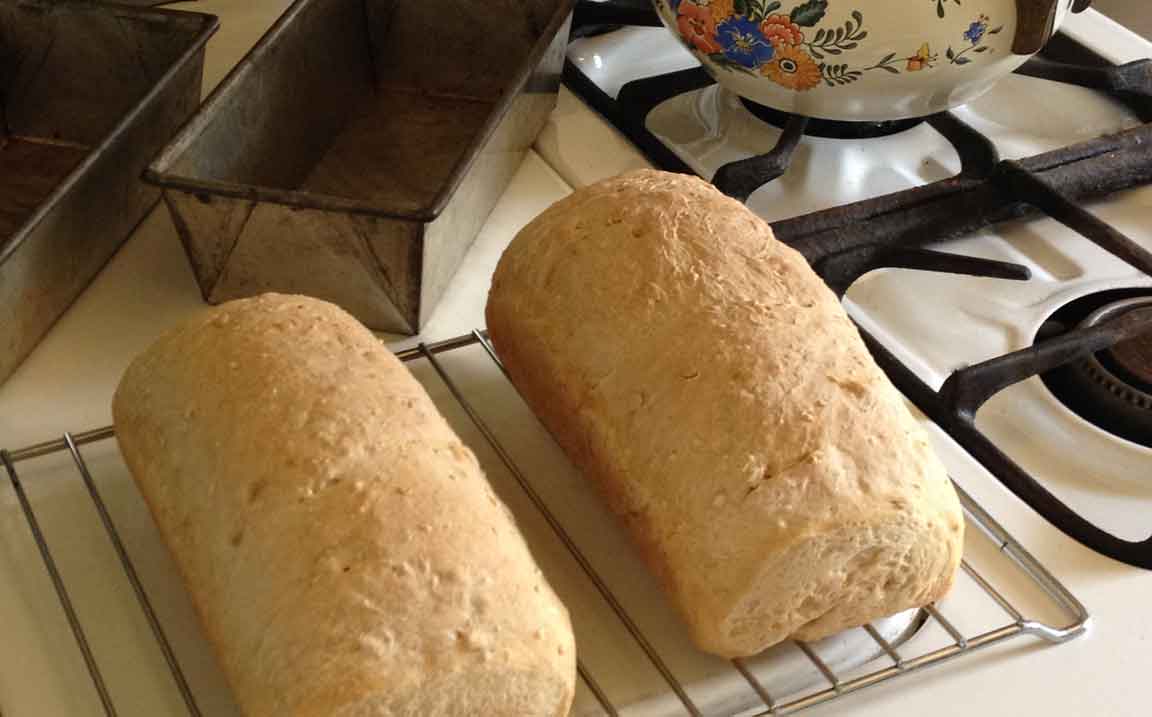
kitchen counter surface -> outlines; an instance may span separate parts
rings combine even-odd
[[[1094,0],[1093,7],[1136,32],[1152,40],[1152,10],[1146,0]]]
[[[985,473],[974,471],[958,480],[1086,603],[1096,620],[1087,636],[1055,648],[1027,638],[805,713],[921,717],[925,715],[1079,715],[1131,717],[1149,714],[1141,686],[1152,654],[1152,575],[1097,556],[1057,532]],[[141,224],[135,234],[21,369],[0,390],[0,446],[15,448],[60,434],[104,425],[110,422],[109,400],[119,376],[130,359],[166,328],[205,309],[167,213],[160,207]],[[484,296],[499,253],[520,227],[575,185],[645,164],[638,154],[566,91],[551,123],[524,164],[468,256],[450,291],[419,338],[386,337],[396,347],[460,334],[482,325]],[[244,3],[221,0],[197,3],[196,8],[222,15],[222,29],[209,48],[205,86],[212,86],[288,4],[287,0],[254,0]],[[14,655],[4,655],[0,648],[0,710],[7,690],[22,675],[12,673]],[[0,623],[9,624],[9,606],[0,599]],[[10,568],[0,555],[0,584],[8,583],[2,572]],[[34,717],[6,711],[5,717]],[[12,509],[5,495],[0,508]]]

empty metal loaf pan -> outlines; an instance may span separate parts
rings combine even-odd
[[[63,0],[0,0],[0,380],[7,379],[158,200],[160,192],[140,179],[149,161],[195,109],[200,99],[204,45],[217,25],[215,17],[194,13],[148,10]]]
[[[147,176],[166,190],[164,195],[206,300],[213,303],[269,291],[303,293],[336,302],[374,329],[410,333],[418,331],[554,107],[561,73],[572,0],[298,0],[226,79],[152,165]]]

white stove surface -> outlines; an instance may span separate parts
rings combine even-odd
[[[1033,279],[1020,282],[897,269],[872,271],[850,288],[845,301],[848,311],[931,386],[937,389],[953,370],[1029,346],[1041,323],[1058,308],[1081,296],[1108,289],[1152,286],[1152,280],[1054,220],[1040,219],[991,227],[974,236],[929,247],[944,251],[1017,263],[1030,268]],[[1146,538],[1152,528],[1152,450],[1099,430],[1062,405],[1036,377],[998,393],[978,414],[978,426],[993,441],[1067,504],[1100,526],[1127,540]],[[748,206],[769,221],[774,221],[932,183],[958,174],[961,162],[950,142],[926,123],[887,137],[853,140],[804,137],[786,174],[752,193]],[[1027,157],[1138,125],[1140,121],[1126,107],[1090,89],[1012,74],[979,99],[954,111],[955,115],[991,139],[1004,159]],[[782,131],[754,116],[733,93],[713,85],[672,98],[653,108],[646,127],[702,177],[712,177],[723,164],[771,151]],[[629,28],[574,43],[568,55],[603,90],[614,97],[628,81],[699,65],[664,28]],[[1152,187],[1144,187],[1090,206],[1094,212],[1152,250]],[[1152,44],[1088,17],[1082,41],[1116,62],[1152,54]],[[1107,43],[1092,42],[1093,31],[1107,33]]]

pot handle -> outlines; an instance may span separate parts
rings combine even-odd
[[[1065,0],[1017,0],[1017,29],[1012,48],[1013,54],[1026,55],[1035,54],[1048,42],[1055,30],[1055,20],[1060,3]],[[1084,12],[1091,5],[1093,0],[1070,0],[1071,12],[1076,13]]]
[[[1065,0],[1016,0],[1017,16],[1016,32],[1011,51],[1018,55],[1033,55],[1043,47],[1051,37],[1055,29],[1055,20],[1059,4]]]

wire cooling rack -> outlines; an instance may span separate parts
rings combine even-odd
[[[579,543],[513,456],[507,442],[499,437],[446,365],[445,354],[482,346],[488,370],[503,381],[502,368],[484,332],[475,333],[398,352],[398,357],[407,362],[425,361],[518,485],[622,628],[620,635],[636,644],[638,654],[658,674],[667,695],[662,712],[692,715],[786,715],[842,697],[1019,637],[1030,636],[1055,644],[1067,641],[1085,632],[1090,617],[1081,603],[1046,569],[965,492],[957,486],[967,518],[970,536],[960,578],[976,588],[970,591],[997,608],[1005,621],[988,629],[967,631],[959,627],[962,615],[947,615],[941,605],[925,607],[910,632],[934,624],[947,641],[928,650],[911,650],[915,643],[906,633],[897,638],[887,637],[873,623],[859,629],[874,649],[875,658],[845,670],[822,656],[818,646],[795,641],[794,652],[813,669],[817,684],[800,693],[779,694],[767,685],[762,671],[752,668],[747,660],[732,660],[730,665],[755,704],[724,712],[702,705],[638,621],[636,611],[627,609],[617,591],[596,567],[596,556]],[[23,483],[18,467],[25,462],[59,452],[70,456],[79,480],[83,483],[190,716],[199,717],[203,714],[80,448],[115,438],[113,427],[73,434],[18,450],[0,451],[0,458],[105,714],[114,716],[118,713],[87,637]],[[577,669],[590,703],[605,715],[654,714],[615,699],[596,677],[596,668],[580,658]],[[1031,616],[1011,600],[1000,581],[1026,582],[1041,599],[1046,620]],[[987,554],[1004,557],[1010,569],[990,577],[979,563]],[[974,547],[973,540],[985,542],[984,548]]]

